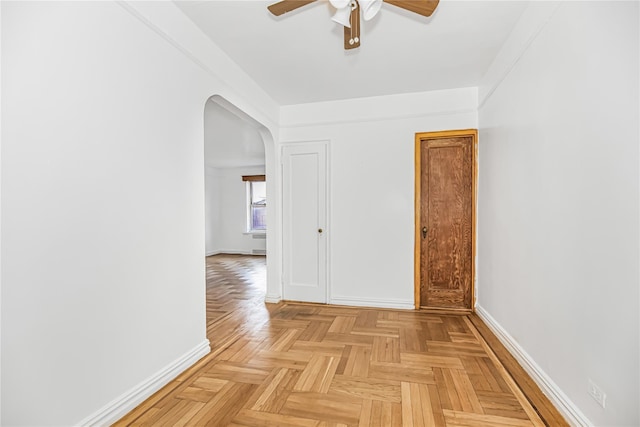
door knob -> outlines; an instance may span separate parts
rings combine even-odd
[[[422,234],[423,238],[427,238],[426,237],[428,230],[426,226],[425,225],[422,229]]]
[[[323,229],[321,228],[319,228],[318,231],[318,233],[322,234],[323,233]]]

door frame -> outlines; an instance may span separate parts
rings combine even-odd
[[[317,304],[330,304],[331,300],[331,253],[330,249],[331,223],[331,176],[330,172],[331,152],[331,144],[329,139],[320,139],[318,140],[312,140],[290,141],[281,144],[280,153],[281,183],[280,187],[281,191],[281,205],[282,211],[281,222],[282,264],[281,287],[282,301],[304,302],[308,301],[296,301],[287,299],[285,289],[286,285],[286,281],[290,279],[287,274],[290,261],[286,252],[285,229],[286,225],[284,225],[286,204],[284,186],[286,185],[284,169],[285,153],[287,147],[323,146],[325,154],[324,175],[325,173],[325,189],[324,193],[325,201],[324,211],[325,219],[323,237],[325,239],[324,258],[324,267],[323,272],[325,276],[325,301]]]
[[[472,279],[471,288],[471,309],[443,309],[433,308],[436,310],[475,312],[476,298],[476,271],[477,219],[477,197],[478,175],[478,133],[477,129],[463,129],[459,130],[453,130],[415,133],[415,220],[414,243],[414,297],[415,309],[419,310],[421,306],[420,284],[421,268],[420,262],[421,248],[421,187],[422,166],[421,157],[421,142],[426,139],[436,139],[456,137],[472,137],[472,142],[473,146],[472,151],[472,206],[472,252],[471,275]]]

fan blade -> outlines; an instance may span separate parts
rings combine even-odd
[[[411,1],[395,0],[384,0],[385,2],[390,4],[410,11],[421,15],[427,17],[431,16],[434,11],[438,5],[439,0],[415,0]]]
[[[315,2],[317,0],[284,0],[277,3],[268,6],[268,10],[275,16],[279,16],[289,12],[297,9],[308,4]]]

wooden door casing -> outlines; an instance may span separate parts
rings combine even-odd
[[[463,130],[425,133],[416,134],[416,217],[415,288],[416,308],[428,308],[472,311],[474,303],[475,250],[476,160],[477,130]]]

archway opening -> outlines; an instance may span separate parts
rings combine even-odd
[[[229,295],[247,300],[265,301],[267,293],[267,233],[271,233],[273,224],[270,203],[272,192],[266,188],[274,186],[267,181],[267,151],[273,141],[270,131],[266,127],[219,95],[207,99],[204,110],[205,221],[205,248],[207,259],[207,323],[215,322],[215,317],[224,315],[238,301],[229,301]]]

